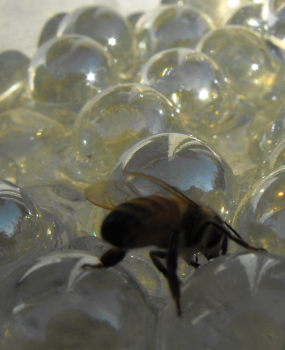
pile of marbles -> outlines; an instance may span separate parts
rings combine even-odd
[[[58,13],[48,20],[39,35],[38,47],[31,58],[16,50],[0,52],[0,348],[4,350],[17,349],[133,349],[193,349],[197,350],[218,349],[285,349],[285,43],[285,1],[167,0],[147,13],[137,12],[125,16],[112,7],[99,5],[85,6],[68,13]],[[149,256],[150,247],[130,250],[119,264],[107,269],[93,269],[84,267],[100,264],[100,258],[111,246],[101,238],[100,228],[109,207],[92,205],[84,196],[84,191],[89,185],[101,184],[108,198],[107,184],[120,184],[128,172],[139,172],[162,180],[193,200],[209,207],[236,230],[250,246],[263,247],[268,253],[249,251],[229,241],[228,254],[208,261],[199,253],[196,257],[202,266],[196,269],[179,258],[177,274],[181,284],[181,314],[179,318],[165,277],[156,269]],[[117,203],[123,202],[139,193],[141,197],[165,193],[155,182],[134,182],[134,193],[121,188]]]

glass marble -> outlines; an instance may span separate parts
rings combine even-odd
[[[0,179],[2,179],[6,180],[15,184],[18,184],[19,178],[19,168],[16,162],[10,157],[5,154],[1,153],[0,154]]]
[[[254,349],[265,350],[271,349],[280,350],[284,349],[285,329],[285,302],[284,298],[285,286],[285,261],[284,257],[267,253],[253,253],[245,252],[241,254],[237,254],[215,259],[196,271],[183,286],[181,296],[182,318],[176,317],[174,305],[170,302],[160,319],[158,337],[160,341],[161,350],[183,349],[208,350],[250,350]]]
[[[9,304],[4,309],[5,318],[1,316],[1,346],[2,350],[19,348],[26,349],[87,349],[131,349],[144,350],[150,348],[154,338],[154,334],[156,327],[156,321],[151,303],[135,279],[124,269],[97,269],[83,268],[84,264],[97,264],[99,259],[89,254],[78,252],[57,252],[37,259],[17,269],[12,276],[8,277],[0,291],[1,297],[5,299],[12,294],[12,304],[10,296]]]
[[[260,125],[260,121],[254,119],[249,127],[248,132],[249,140],[248,149],[248,153],[253,162],[258,164],[267,153],[285,136],[285,104],[278,112],[276,117],[271,121],[264,123]],[[259,128],[258,129],[257,124],[259,124]]]
[[[87,36],[103,45],[105,51],[109,53],[113,61],[114,68],[118,73],[121,79],[127,79],[131,78],[137,66],[138,60],[138,52],[136,39],[130,25],[127,20],[114,9],[103,6],[90,6],[77,9],[64,17],[59,26],[57,33],[60,37],[65,35],[76,34]]]
[[[263,159],[256,172],[256,178],[261,178],[266,176],[278,169],[280,168],[284,168],[285,166],[285,138],[282,139],[282,140],[276,143],[275,147],[269,150],[265,157]]]
[[[141,12],[136,12],[132,13],[129,15],[128,15],[127,19],[133,30],[134,30],[136,25],[138,21],[144,14],[144,12],[140,11]]]
[[[232,225],[242,236],[247,242],[256,245],[261,245],[269,251],[273,253],[284,255],[285,253],[285,234],[284,230],[285,206],[284,194],[285,178],[285,170],[281,168],[275,171],[258,181],[254,185],[243,198],[239,204],[233,219]]]
[[[271,42],[275,45],[283,50],[285,49],[285,45],[284,41],[285,37],[285,4],[284,0],[265,0],[262,14],[264,19],[267,23],[268,27],[268,37]]]
[[[230,86],[238,97],[249,100],[254,100],[267,93],[274,83],[277,75],[276,64],[274,60],[269,53],[267,49],[264,41],[260,35],[256,32],[241,26],[234,25],[218,28],[206,34],[198,44],[196,48],[204,53],[214,60],[222,68]]]
[[[205,54],[184,48],[177,48],[175,49],[166,50],[155,55],[146,62],[141,69],[141,82],[156,89],[169,98],[176,107],[180,114],[185,130],[191,133],[202,132],[203,134],[213,132],[218,129],[229,128],[239,121],[240,113],[240,109],[237,105],[238,101],[230,90],[226,77],[214,61]]]
[[[221,22],[221,26],[228,25],[241,25],[261,33],[261,35],[265,35],[267,31],[267,25],[266,21],[264,21],[262,17],[263,3],[245,3],[232,11],[225,16]]]
[[[156,53],[170,48],[181,47],[194,48],[197,43],[203,36],[206,32],[215,27],[210,17],[191,6],[186,6],[172,5],[170,6],[164,6],[147,13],[141,17],[136,26],[136,34],[138,41],[139,54],[141,62],[144,62]]]
[[[0,55],[0,107],[1,113],[15,106],[19,103],[19,99],[25,88],[27,81],[27,70],[29,66],[30,61],[28,57],[19,51],[13,50],[1,52]]]
[[[225,219],[229,221],[235,207],[235,202],[238,196],[238,192],[236,180],[229,166],[219,154],[202,141],[192,136],[176,133],[164,133],[157,135],[151,136],[141,141],[122,154],[111,174],[110,177],[115,179],[122,177],[123,170],[142,172],[158,178],[177,188],[194,200],[198,201],[211,207]],[[145,196],[155,193],[166,194],[162,189],[150,182],[142,179],[136,179],[135,186],[140,193]]]
[[[168,99],[157,91],[149,87],[138,84],[123,84],[106,90],[89,101],[81,110],[73,128],[71,146],[70,150],[66,156],[65,165],[63,172],[66,176],[78,181],[93,183],[105,178],[123,151],[141,139],[145,137],[163,132],[171,132],[182,131],[183,129],[179,116],[174,107]]]
[[[57,138],[62,138],[66,133],[66,128],[59,122],[53,119],[43,115],[31,109],[22,107],[24,108],[16,108],[1,114],[0,123],[0,152],[5,154],[13,158],[18,163],[19,167],[30,152],[45,144],[53,141]]]
[[[47,41],[55,36],[56,36],[57,30],[60,23],[63,18],[66,14],[67,13],[58,13],[49,19],[45,24],[40,34],[39,40],[38,43],[38,47],[40,46]]]
[[[222,19],[231,11],[236,8],[240,5],[248,2],[252,2],[252,0],[210,0],[212,1],[204,0],[162,0],[162,4],[177,3],[181,5],[191,5],[208,14],[212,18],[216,25],[220,25]],[[262,2],[262,0],[256,0],[253,2],[258,3]]]
[[[54,38],[49,40],[40,47],[32,59],[28,71],[28,94],[36,108],[52,115],[57,116],[63,121],[67,121],[74,120],[74,117],[78,111],[87,100],[111,85],[116,84],[117,78],[117,74],[113,68],[111,56],[105,51],[103,46],[90,38],[79,35],[67,35],[61,38]]]

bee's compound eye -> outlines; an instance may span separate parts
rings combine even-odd
[[[9,336],[7,347],[11,349],[20,349],[25,342],[30,349],[34,348],[34,344],[47,344],[50,349],[86,349],[90,348],[99,349],[130,349],[146,350],[154,340],[154,330],[148,328],[154,321],[152,312],[149,306],[147,297],[142,289],[128,272],[124,269],[124,275],[114,269],[93,269],[89,267],[82,268],[85,264],[90,265],[98,263],[98,259],[90,254],[68,252],[51,254],[31,262],[17,270],[13,270],[13,281],[17,280],[17,284],[13,283],[2,285],[1,290],[3,297],[0,302],[1,310],[5,310],[9,322],[6,331]],[[149,339],[145,338],[146,331],[149,335]],[[12,292],[13,298],[9,297]]]
[[[283,342],[285,332],[284,328],[285,320],[285,279],[284,275],[285,265],[285,257],[274,255],[267,253],[246,253],[217,258],[196,271],[184,285],[181,295],[182,318],[176,317],[176,309],[174,304],[171,300],[162,315],[160,329],[161,329],[162,349],[169,350],[176,348],[188,350],[190,342],[193,349],[228,349],[229,343],[231,349],[250,349],[253,344],[259,344],[258,349],[266,350],[270,347],[278,349],[279,344]]]

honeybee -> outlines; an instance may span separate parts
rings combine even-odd
[[[84,192],[86,199],[96,206],[111,210],[104,220],[101,226],[101,234],[103,239],[115,246],[102,255],[100,259],[100,264],[94,265],[84,265],[84,267],[101,268],[107,268],[118,264],[125,256],[129,249],[151,246],[155,246],[160,249],[150,251],[150,258],[158,270],[164,275],[168,282],[171,294],[176,304],[177,314],[181,317],[180,296],[180,282],[176,273],[178,256],[182,257],[188,264],[196,268],[200,266],[196,257],[197,252],[203,254],[208,260],[226,254],[228,239],[232,240],[244,248],[255,251],[267,251],[262,248],[256,248],[245,242],[237,232],[214,211],[203,204],[197,203],[172,186],[152,176],[136,172],[125,172],[131,177],[124,183],[130,185],[130,179],[141,178],[157,185],[168,192],[170,196],[154,195],[141,197],[132,186],[128,186],[138,197],[124,201],[122,200],[127,196],[120,183],[109,181],[87,187]],[[165,264],[159,259],[167,259]],[[111,192],[117,193],[112,196]],[[117,205],[117,201],[122,202]],[[111,187],[112,191],[108,192]]]

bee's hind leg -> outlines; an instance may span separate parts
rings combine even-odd
[[[102,255],[100,259],[101,263],[94,265],[85,264],[81,267],[83,268],[87,267],[94,268],[106,268],[114,266],[118,264],[125,256],[127,251],[117,248],[111,248]]]
[[[163,264],[159,259],[160,258],[162,259],[167,257],[167,252],[163,251],[152,251],[148,254],[150,254],[151,259],[158,270],[167,278],[167,270],[165,266]]]

